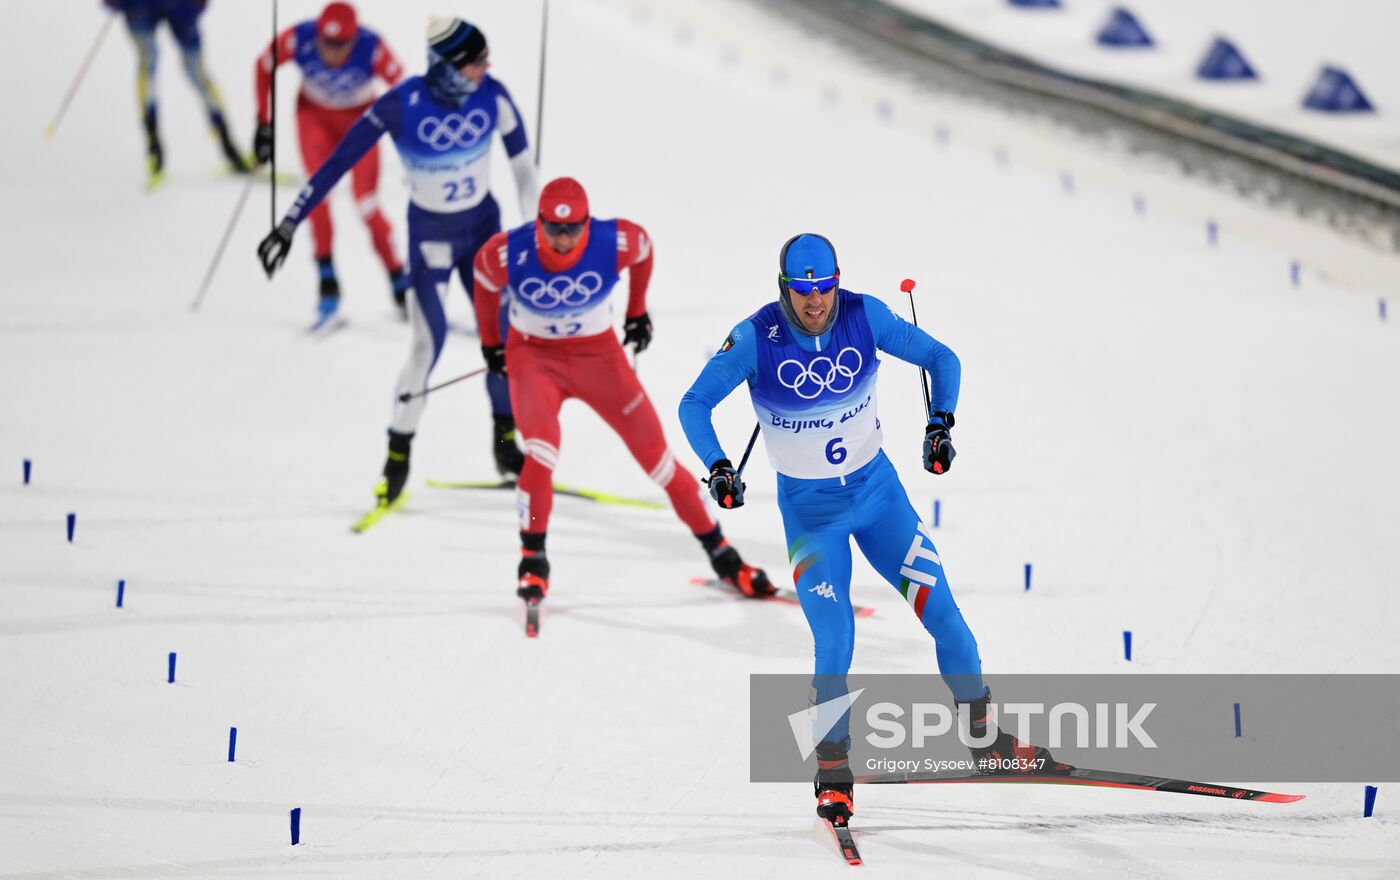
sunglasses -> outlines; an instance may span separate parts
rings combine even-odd
[[[839,282],[839,274],[815,279],[810,278],[792,277],[780,274],[780,280],[790,289],[802,295],[809,295],[815,292],[826,294],[836,288]]]
[[[584,222],[572,223],[563,223],[547,221],[542,220],[541,223],[546,234],[550,236],[560,236],[567,235],[572,237],[580,234],[585,224]]]
[[[332,51],[336,51],[344,49],[352,45],[353,40],[335,40],[324,37],[318,37],[319,42],[328,50]]]

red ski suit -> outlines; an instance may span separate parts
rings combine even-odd
[[[511,325],[505,345],[511,403],[527,457],[518,485],[521,532],[546,533],[553,504],[552,474],[560,452],[559,409],[566,398],[581,399],[618,433],[637,462],[668,495],[674,510],[694,535],[706,534],[718,527],[696,479],[676,463],[655,410],[630,365],[610,321],[604,330],[589,335],[550,339],[531,333],[529,323],[511,312]],[[509,288],[509,231],[491,237],[475,256],[474,271],[477,291],[475,306],[482,346],[500,345],[498,321],[501,293]],[[642,226],[618,218],[615,247],[617,272],[629,269],[629,294],[626,315],[633,318],[646,311],[645,296],[653,265],[651,242]],[[571,269],[588,246],[594,220],[570,255],[558,255],[544,242],[536,221],[530,248],[547,274],[546,283]],[[587,309],[609,309],[610,290],[592,298]]]
[[[402,68],[388,46],[368,28],[360,27],[350,57],[338,68],[326,68],[315,46],[315,21],[308,21],[287,29],[278,36],[277,65],[293,62],[303,69],[304,79],[296,101],[299,146],[308,175],[315,173],[345,134],[377,97],[372,86],[376,77],[392,87],[402,77]],[[373,245],[387,271],[395,273],[403,266],[393,247],[391,226],[378,205],[379,152],[376,145],[355,165],[351,173],[354,202],[371,235]],[[310,215],[316,259],[323,260],[332,255],[333,227],[328,200],[321,203]],[[272,74],[272,50],[270,46],[256,62],[255,85],[260,123],[270,121],[269,92]]]

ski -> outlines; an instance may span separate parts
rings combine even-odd
[[[541,600],[535,599],[525,600],[526,613],[525,632],[526,638],[538,638],[539,633],[540,609]]]
[[[752,601],[756,601],[744,595],[731,585],[713,577],[695,577],[690,580],[692,584],[710,587]],[[795,590],[779,588],[776,593],[761,601],[773,601],[791,605],[800,605],[800,600]],[[867,618],[875,615],[874,607],[858,606],[853,606],[853,611],[856,617]]]
[[[348,325],[347,319],[337,313],[330,314],[318,317],[306,330],[307,334],[311,336],[324,338],[334,332],[343,328]]]
[[[846,819],[831,820],[819,819],[828,829],[836,841],[840,853],[848,865],[855,866],[863,865],[863,861],[855,844],[851,830]]]
[[[613,495],[582,488],[555,483],[553,487],[556,494],[588,500],[603,504],[633,507],[641,509],[665,509],[667,505],[656,502]],[[517,483],[512,480],[486,481],[445,481],[428,479],[427,484],[430,488],[445,489],[514,489]]]
[[[305,181],[303,176],[294,172],[280,171],[276,174],[275,183],[277,187],[301,187]],[[250,173],[263,182],[269,182],[270,176],[267,166],[260,166],[249,172],[239,172],[231,168],[225,169],[224,176],[241,178],[245,173]],[[250,156],[248,161],[251,168],[255,165],[254,159]]]
[[[968,783],[1018,783],[1071,785],[1165,792],[1271,803],[1291,803],[1304,799],[1304,795],[1285,794],[1212,783],[1200,783],[1177,779],[1075,767],[1065,774],[960,774],[950,775],[911,773],[876,774],[856,777],[856,784],[945,784]]]
[[[356,533],[363,533],[372,527],[389,514],[401,509],[408,498],[408,492],[403,492],[393,502],[386,505],[377,505],[351,526],[351,530]]]

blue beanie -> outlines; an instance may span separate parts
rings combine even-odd
[[[823,278],[835,275],[839,272],[834,248],[825,237],[815,234],[805,233],[792,238],[784,245],[780,257],[780,269],[785,276],[800,278]]]

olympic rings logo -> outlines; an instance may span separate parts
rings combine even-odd
[[[440,119],[436,117],[426,117],[420,121],[417,131],[418,137],[435,150],[445,151],[455,146],[466,148],[474,145],[490,130],[491,120],[487,113],[480,109],[474,109],[465,114],[449,114]]]
[[[309,79],[318,87],[332,93],[353,91],[364,85],[368,79],[367,75],[359,69],[338,69],[322,68],[310,75]]]
[[[783,386],[792,390],[801,398],[807,400],[816,399],[825,389],[837,394],[848,392],[853,386],[855,377],[863,367],[863,358],[857,349],[846,346],[834,358],[819,355],[806,365],[796,359],[786,359],[779,364],[776,371],[777,379]]]
[[[566,276],[555,276],[547,280],[532,277],[524,280],[516,287],[516,293],[522,298],[542,309],[551,309],[561,305],[573,308],[583,306],[596,294],[600,292],[603,286],[602,276],[597,271],[587,271],[576,277]]]

